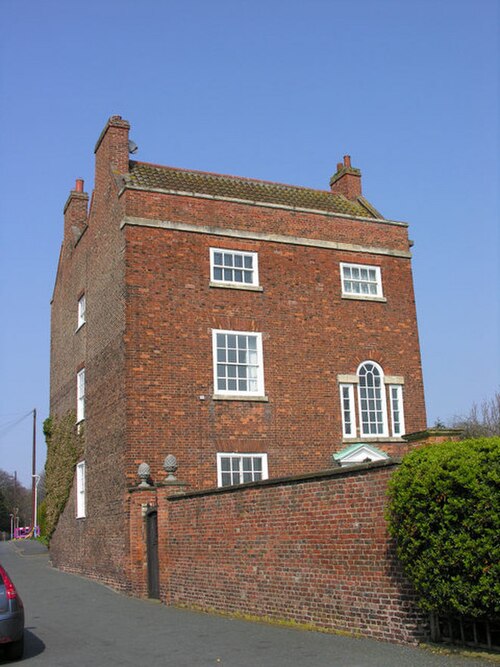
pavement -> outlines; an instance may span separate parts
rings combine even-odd
[[[26,607],[25,660],[35,667],[100,667],[135,667],[146,664],[150,667],[476,667],[492,665],[487,656],[469,654],[440,647],[427,648],[407,646],[254,622],[166,606],[156,601],[128,597],[94,581],[60,571],[50,566],[46,548],[35,540],[0,542],[0,560],[13,579]],[[0,665],[7,664],[2,658],[0,647]]]
[[[10,544],[19,554],[24,555],[48,555],[48,548],[43,544],[37,540],[31,539],[17,539],[11,541]]]

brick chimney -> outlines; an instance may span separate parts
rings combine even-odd
[[[70,193],[64,207],[64,241],[69,243],[73,246],[77,243],[87,224],[89,195],[84,190],[84,183],[83,179],[76,179],[75,187]]]
[[[361,196],[362,192],[361,187],[361,174],[360,170],[351,166],[351,159],[349,155],[343,157],[343,163],[338,163],[336,173],[330,178],[330,185],[332,193],[337,194],[344,195],[347,199],[354,200]]]
[[[110,117],[106,125],[100,135],[95,147],[96,163],[96,191],[101,183],[109,177],[110,172],[116,174],[126,174],[129,170],[129,134],[130,124],[120,116],[115,115]]]

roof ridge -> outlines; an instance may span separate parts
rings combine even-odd
[[[325,190],[316,188],[260,179],[249,177],[213,172],[162,165],[141,161],[132,161],[131,159],[130,164],[143,165],[159,169],[178,172],[198,174],[213,177],[219,179],[226,179],[243,182],[249,182],[259,184],[276,186],[284,189],[301,190],[311,192],[315,192],[328,195],[349,201],[344,195],[333,193],[329,190]]]
[[[314,188],[281,183],[259,179],[163,165],[131,160],[129,164],[129,173],[123,175],[125,183],[147,189],[161,188],[172,191],[197,193],[239,200],[297,207],[305,210],[330,211],[362,217],[379,218],[364,199],[349,200],[343,193],[335,193],[330,190],[319,190]]]

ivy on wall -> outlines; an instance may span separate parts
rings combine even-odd
[[[45,517],[45,535],[49,540],[57,525],[59,518],[67,503],[73,484],[75,467],[83,452],[83,430],[76,427],[76,414],[71,411],[61,416],[50,416],[44,422],[43,428],[47,446],[47,457],[45,467],[46,480]]]

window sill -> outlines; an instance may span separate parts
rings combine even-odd
[[[240,290],[249,291],[263,292],[263,286],[253,285],[241,284],[225,283],[213,282],[209,282],[209,287],[215,288],[232,289]]]
[[[267,396],[256,396],[240,394],[214,394],[211,399],[218,401],[227,401],[264,402],[268,402],[269,400]]]
[[[348,443],[352,444],[354,440],[355,442],[385,443],[406,443],[404,436],[376,436],[370,437],[372,436],[355,435],[357,436],[348,436],[350,437],[343,436],[342,442],[347,444]]]
[[[342,294],[342,299],[350,300],[367,301],[371,301],[375,302],[386,303],[387,299],[384,297],[365,295],[360,295]]]
[[[236,483],[234,484],[222,485],[218,484],[216,488],[219,489],[223,489],[225,490],[239,488],[243,486],[252,485],[256,484],[259,482],[265,481],[269,479],[268,477],[264,477],[259,480],[254,480],[247,482]]]

